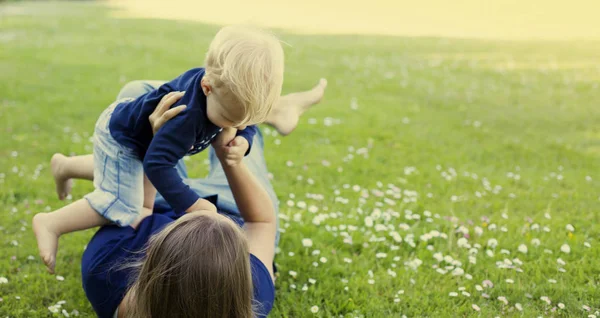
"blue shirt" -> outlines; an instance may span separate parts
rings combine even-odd
[[[159,231],[182,215],[170,210],[164,213],[155,213],[144,219],[136,229],[129,227],[120,227],[113,225],[107,225],[98,230],[87,246],[82,257],[82,284],[87,297],[99,318],[111,318],[126,294],[132,277],[132,270],[118,267],[144,255],[139,254],[151,236]],[[256,307],[258,317],[266,317],[273,307],[275,292],[273,281],[267,268],[258,258],[250,254],[250,260],[254,292],[254,300],[261,305]]]
[[[195,68],[184,73],[175,79],[162,85],[157,89],[140,96],[136,99],[120,103],[115,108],[110,121],[109,127],[112,137],[120,144],[135,151],[143,163],[145,173],[157,190],[176,211],[181,212],[186,210],[199,199],[198,195],[185,185],[174,167],[180,159],[186,155],[192,155],[205,149],[222,129],[211,122],[208,118],[206,112],[206,97],[202,90],[200,83],[205,73],[204,68]],[[186,91],[185,95],[173,106],[187,105],[186,109],[177,116],[166,123],[154,136],[148,118],[163,97],[172,91]],[[241,136],[247,139],[250,146],[257,130],[256,126],[250,126],[243,130],[237,132]]]

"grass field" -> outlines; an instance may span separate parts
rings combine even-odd
[[[427,38],[280,35],[287,44],[285,92],[308,89],[323,75],[330,83],[324,102],[304,116],[297,131],[285,139],[268,132],[266,155],[281,204],[282,241],[276,261],[280,270],[274,317],[412,317],[517,316],[585,317],[600,314],[600,174],[600,112],[600,42],[520,42]],[[29,221],[34,213],[63,206],[56,197],[48,160],[54,152],[83,154],[91,152],[89,138],[98,115],[111,102],[124,82],[137,79],[170,79],[199,64],[216,27],[191,23],[150,20],[109,19],[107,9],[90,3],[57,3],[9,4],[0,4],[0,317],[51,317],[51,309],[87,317],[95,316],[81,288],[80,257],[94,230],[62,237],[57,262],[57,277],[47,274],[39,259]],[[204,154],[187,160],[191,175],[201,177],[207,172]],[[73,195],[76,199],[92,189],[91,182],[77,182]]]

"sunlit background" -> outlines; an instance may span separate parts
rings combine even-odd
[[[109,5],[118,7],[123,10],[115,14],[120,16],[191,20],[217,24],[250,23],[279,28],[301,33],[377,34],[411,36],[469,37],[484,38],[519,39],[541,38],[545,39],[600,38],[600,1],[586,0],[563,1],[557,0],[402,0],[367,0],[363,1],[351,0],[305,0],[301,1],[289,0],[280,1],[276,0],[216,0],[206,1],[184,0],[109,0]]]

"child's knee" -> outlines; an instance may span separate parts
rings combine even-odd
[[[120,91],[117,97],[117,101],[118,99],[127,98],[135,98],[147,92],[148,90],[146,86],[144,81],[139,80],[135,80],[135,81],[128,82]]]

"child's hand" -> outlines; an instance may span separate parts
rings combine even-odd
[[[243,136],[236,136],[237,129],[233,128],[225,128],[214,140],[212,144],[217,156],[223,165],[232,166],[239,164],[245,155],[249,147],[248,141]]]
[[[203,199],[198,199],[194,204],[185,211],[186,213],[200,211],[204,211],[217,212],[217,210],[214,204],[213,205],[210,201]]]
[[[233,140],[229,142],[225,149],[225,157],[221,160],[223,165],[223,163],[229,166],[236,166],[241,162],[249,148],[248,142],[245,138],[241,136],[236,136]]]

